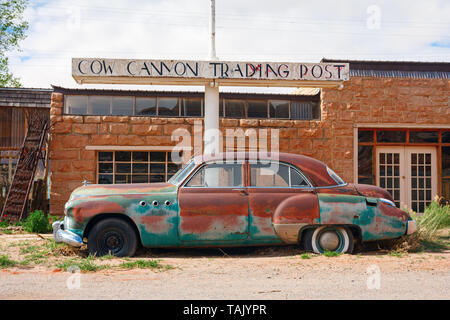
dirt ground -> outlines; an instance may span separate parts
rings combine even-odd
[[[262,247],[207,249],[166,249],[140,250],[136,257],[127,259],[111,258],[105,259],[95,258],[92,263],[104,267],[94,272],[68,272],[60,265],[65,261],[83,261],[86,250],[74,251],[63,245],[55,246],[50,241],[31,234],[0,234],[0,256],[6,255],[18,264],[0,269],[0,299],[252,299],[450,299],[450,251],[448,246],[416,253],[402,253],[367,249],[358,254],[329,257],[322,255],[306,254],[296,247]],[[161,268],[142,269],[138,268],[124,269],[117,267],[122,263],[155,260],[160,264]],[[44,250],[44,246],[51,247]]]

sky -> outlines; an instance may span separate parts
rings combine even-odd
[[[307,0],[216,0],[216,45],[217,55],[220,60],[236,61],[318,62],[323,58],[366,60],[418,61],[450,62],[450,0],[385,0]],[[108,88],[154,90],[203,90],[199,87],[181,87],[106,85],[77,85],[71,74],[71,58],[76,57],[207,60],[209,53],[209,0],[30,0],[24,16],[30,24],[27,38],[20,43],[21,51],[9,52],[10,70],[20,78],[24,87],[48,88],[52,85],[74,88]],[[231,91],[289,92],[293,88],[227,88]]]

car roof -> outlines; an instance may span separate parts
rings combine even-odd
[[[289,163],[295,166],[312,182],[315,187],[320,187],[336,185],[336,181],[328,175],[327,165],[321,161],[304,155],[290,153],[260,152],[224,152],[213,155],[201,155],[194,157],[194,161],[198,164],[208,161],[221,160],[269,160]]]

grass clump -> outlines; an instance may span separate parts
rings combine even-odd
[[[303,259],[311,259],[312,255],[311,253],[304,253],[300,255],[300,258]]]
[[[77,268],[82,272],[95,272],[108,267],[109,266],[101,266],[94,263],[92,259],[85,258],[80,260],[69,259],[57,264],[56,263],[56,267],[66,271],[70,268]]]
[[[417,231],[412,234],[404,236],[399,239],[394,241],[391,246],[394,251],[406,253],[407,252],[417,252],[426,251],[439,252],[449,248],[449,242],[440,240],[440,230],[446,228],[450,228],[450,204],[441,205],[441,199],[436,197],[425,210],[423,214],[419,216],[414,211],[405,209],[417,223]]]
[[[0,268],[2,268],[2,269],[16,266],[18,263],[19,262],[10,259],[8,255],[1,255],[0,258]]]
[[[403,256],[405,252],[397,249],[398,250],[393,250],[388,253],[389,256],[392,256],[400,258],[403,257]]]
[[[174,267],[170,265],[164,265],[160,263],[160,260],[134,260],[136,261],[129,262],[125,262],[118,265],[118,268],[129,269],[139,268],[144,269],[171,269]]]
[[[334,251],[325,250],[323,254],[326,257],[336,257],[341,255],[342,253]]]

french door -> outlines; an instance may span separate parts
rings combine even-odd
[[[377,185],[389,191],[393,197],[397,207],[403,208],[404,206],[417,212],[424,212],[425,207],[428,206],[437,192],[436,150],[432,147],[377,147],[376,154],[376,177]]]

